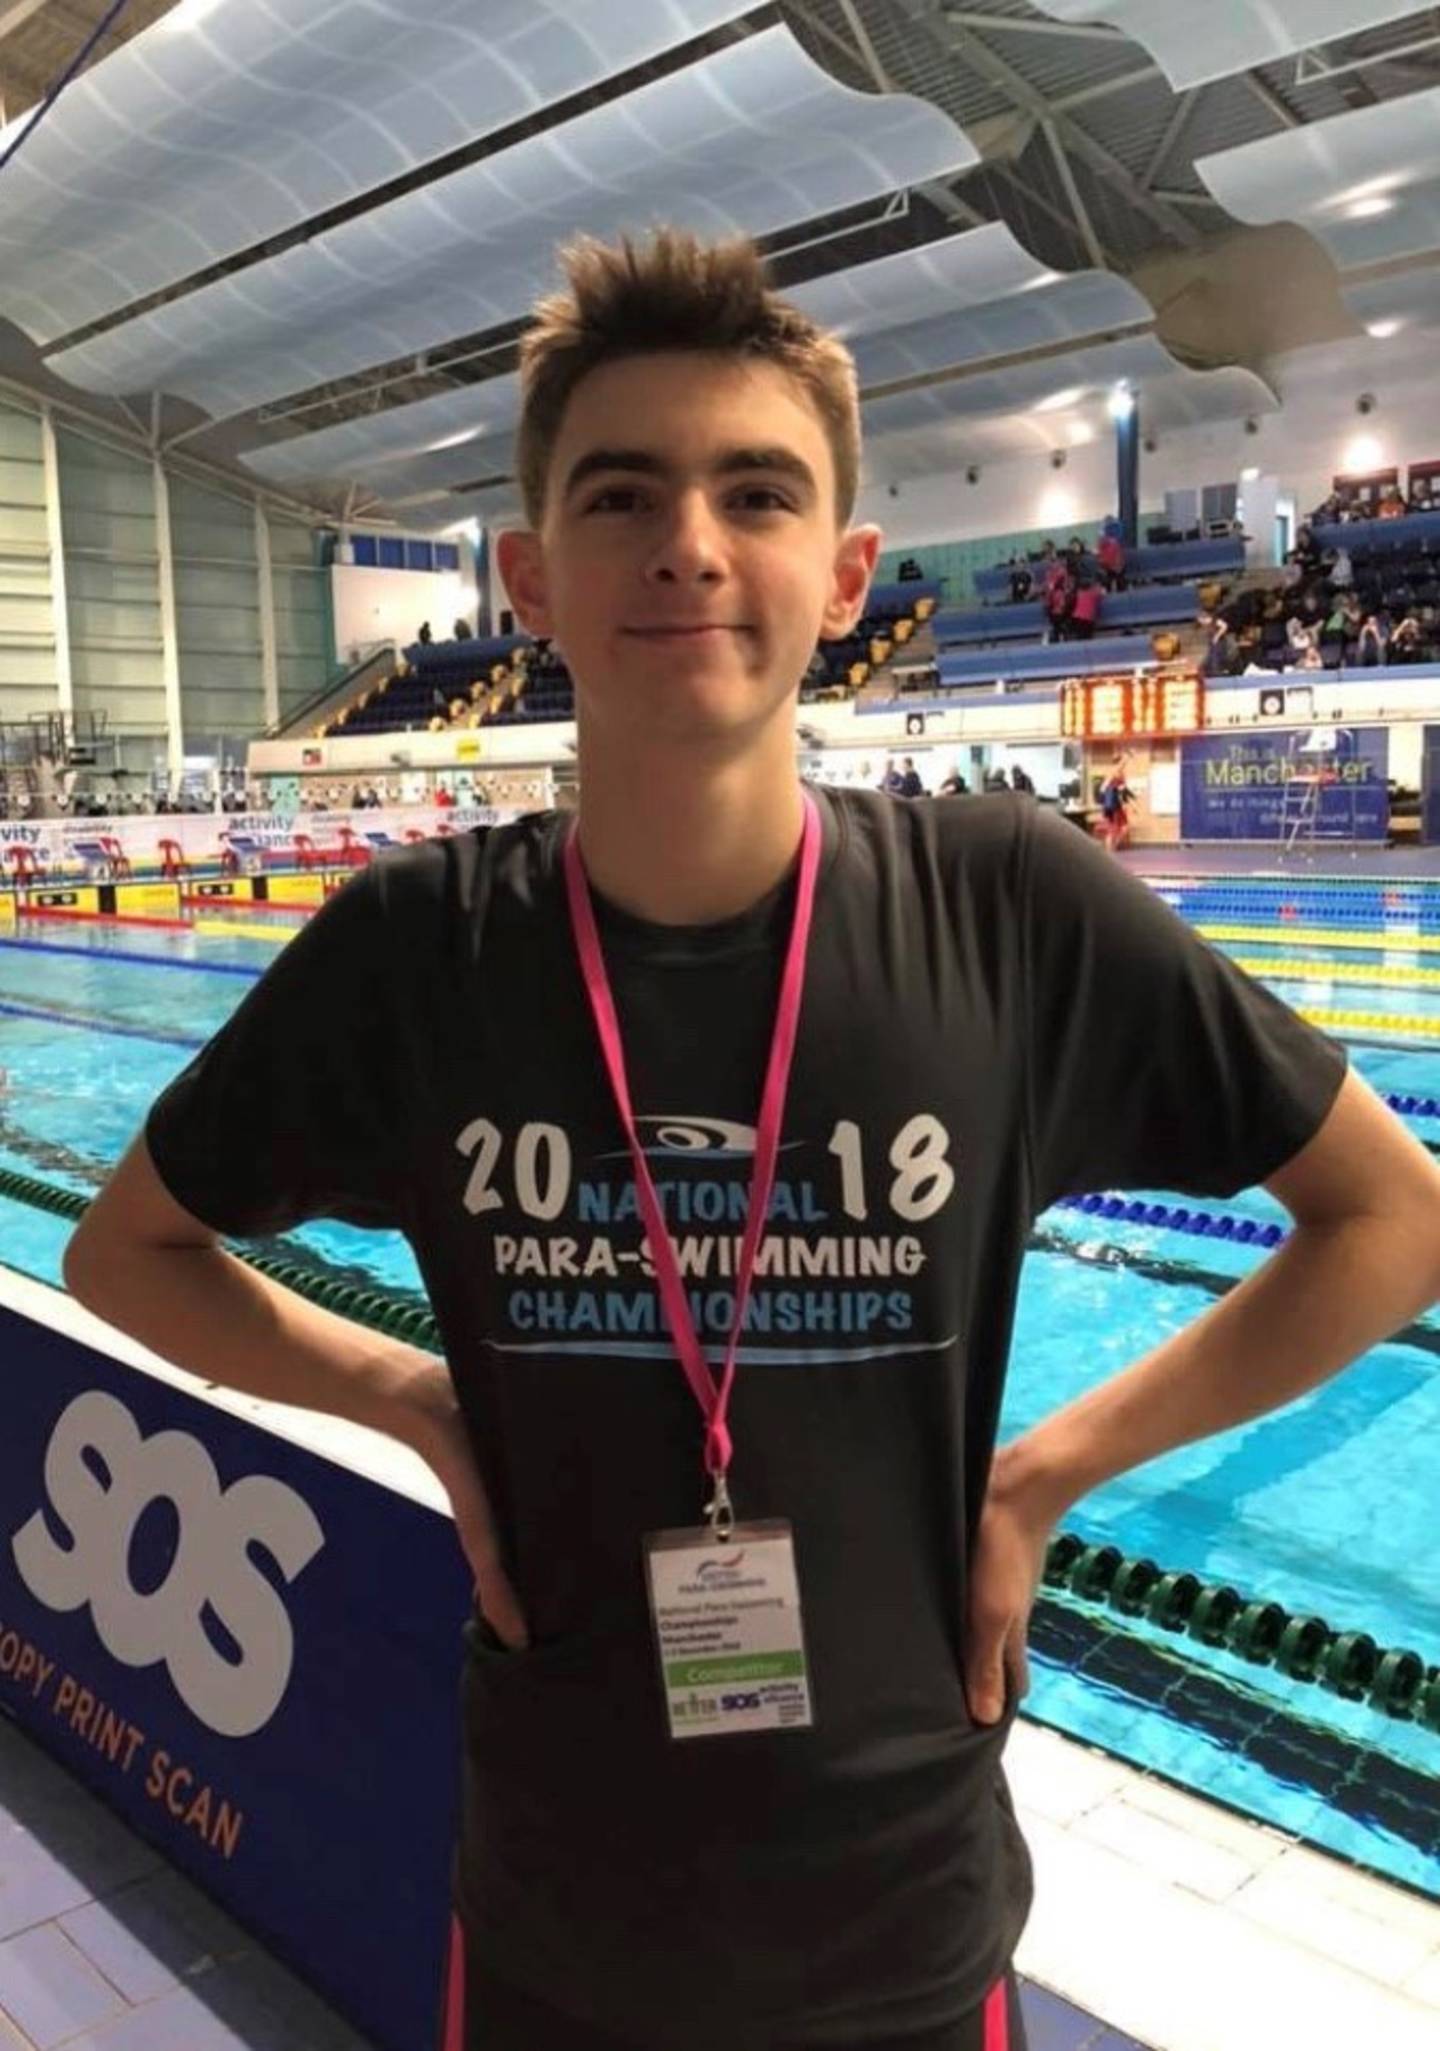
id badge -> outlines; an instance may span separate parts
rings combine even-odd
[[[707,1528],[652,1533],[645,1541],[650,1606],[671,1737],[678,1739],[811,1727],[814,1722],[791,1525],[782,1519],[736,1524],[729,1540],[721,1544]]]

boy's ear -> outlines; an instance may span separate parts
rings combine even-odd
[[[881,544],[882,531],[878,526],[868,525],[847,529],[838,543],[833,570],[830,596],[822,617],[820,638],[826,640],[840,639],[851,632],[862,615]]]
[[[538,533],[528,529],[502,530],[496,537],[496,559],[502,582],[510,597],[514,612],[524,630],[533,637],[550,638],[554,634],[550,618],[542,547]]]

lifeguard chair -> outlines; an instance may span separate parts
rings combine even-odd
[[[190,866],[184,856],[182,845],[179,841],[168,837],[159,839],[160,872],[163,879],[179,881],[189,876]]]
[[[1338,782],[1337,758],[1339,747],[1339,730],[1334,727],[1317,727],[1295,737],[1286,758],[1279,831],[1282,854],[1290,854],[1300,845],[1312,859],[1324,789]]]
[[[6,855],[11,865],[13,882],[18,886],[31,884],[45,880],[47,866],[43,857],[27,844],[15,844],[6,849]]]

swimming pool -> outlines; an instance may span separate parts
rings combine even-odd
[[[1440,1318],[1432,1313],[1330,1385],[1282,1413],[1164,1459],[1095,1493],[1065,1521],[1080,1537],[1217,1582],[1440,1662],[1440,1591],[1430,1563],[1427,1512],[1440,1472]],[[1149,1623],[1059,1592],[1037,1611],[1029,1711],[1040,1719],[1440,1898],[1440,1734]],[[227,1016],[276,950],[258,939],[29,923],[24,936],[0,941],[0,1166],[80,1194],[91,1194],[135,1132],[155,1094]],[[1217,941],[1298,1007],[1364,1018],[1344,1031],[1356,1067],[1380,1092],[1413,1104],[1405,1122],[1439,1150],[1440,1038],[1440,906],[1440,886],[1210,879],[1156,886],[1202,929],[1243,934]],[[1264,1257],[1258,1245],[1063,1207],[1044,1217],[1025,1268],[1003,1429],[1012,1436],[1193,1318]],[[420,1278],[403,1238],[319,1223],[286,1238],[291,1263],[417,1302]],[[6,1264],[56,1284],[69,1222],[0,1196]],[[1210,1208],[1263,1227],[1284,1216],[1262,1189]]]

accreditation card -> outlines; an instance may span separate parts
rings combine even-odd
[[[811,1727],[814,1722],[791,1525],[782,1519],[736,1524],[724,1543],[707,1527],[651,1533],[645,1540],[650,1605],[671,1736],[678,1739]]]

